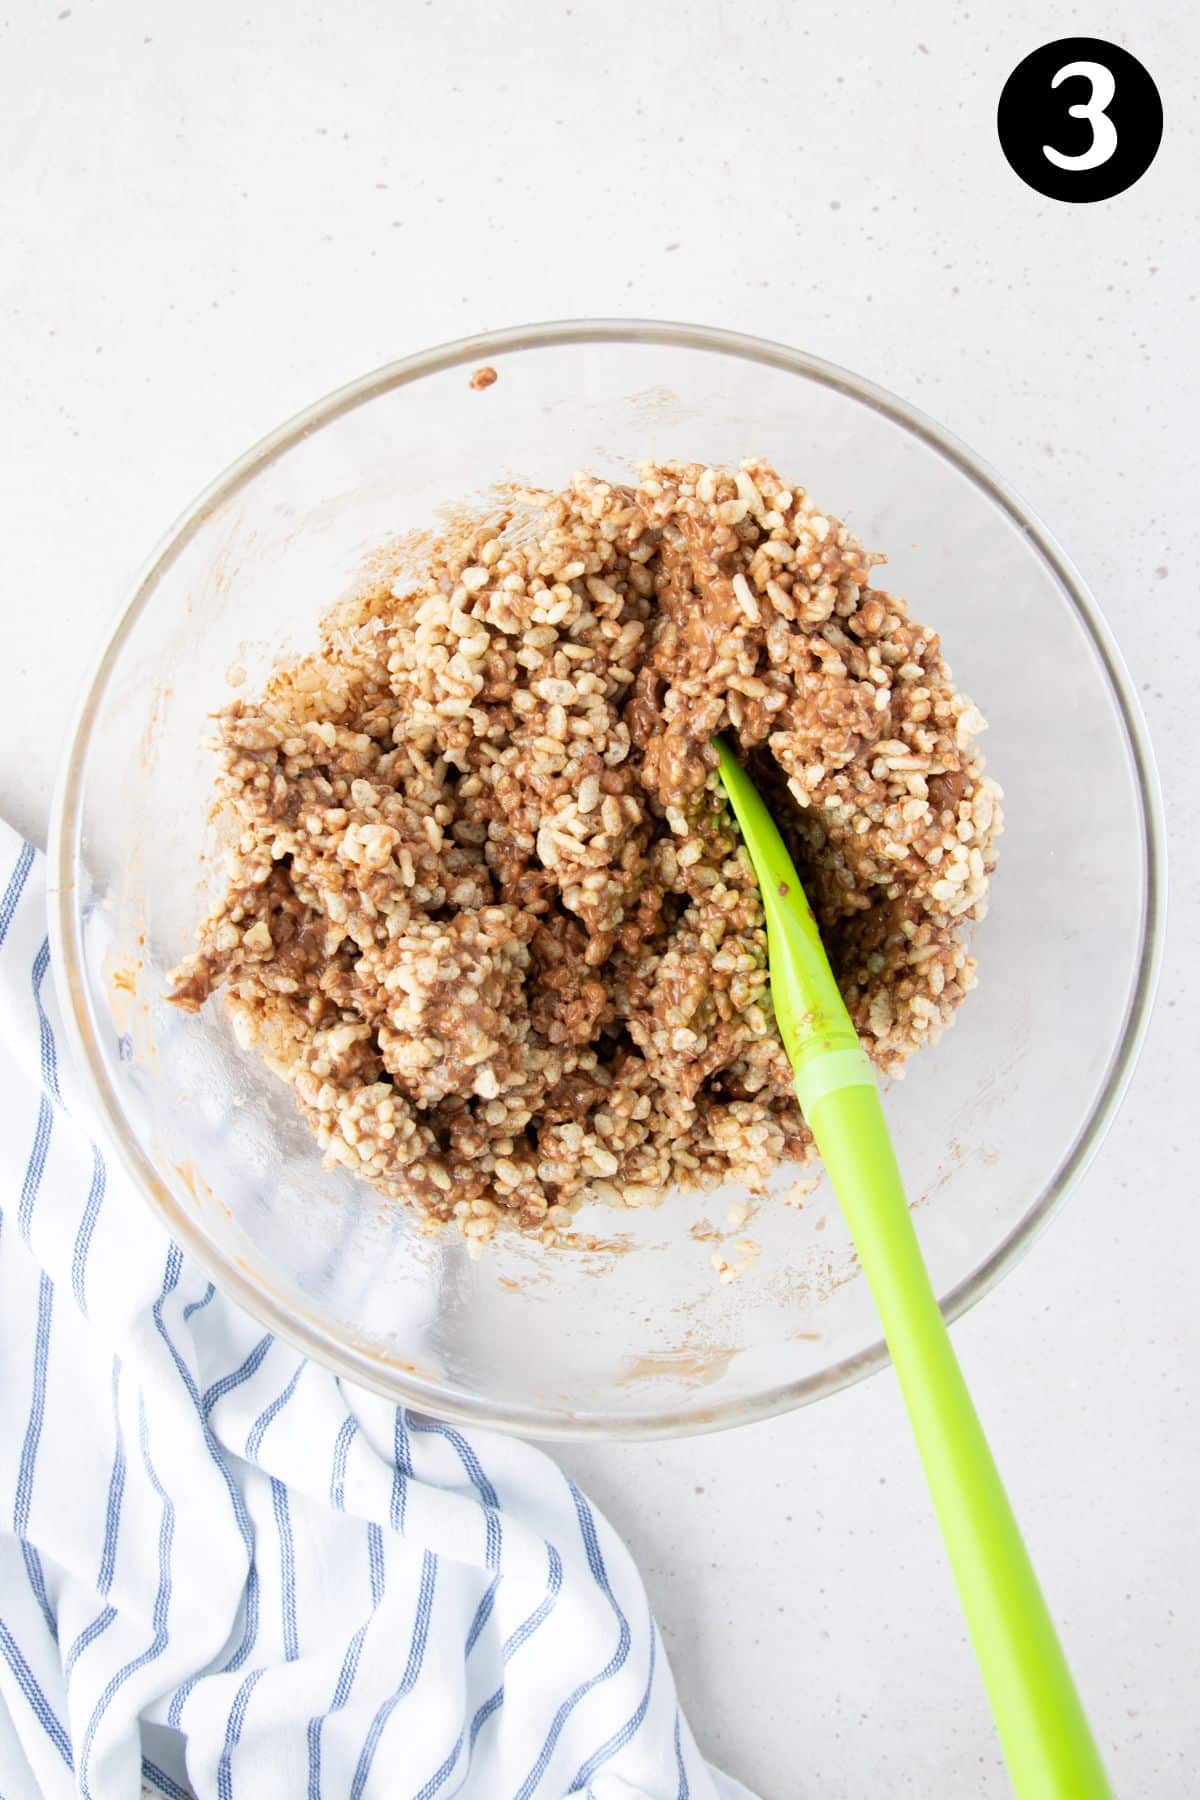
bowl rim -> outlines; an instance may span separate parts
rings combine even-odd
[[[1119,1033],[1092,1107],[1053,1176],[1025,1215],[974,1271],[938,1300],[951,1323],[993,1289],[1031,1247],[1088,1167],[1123,1100],[1146,1032],[1162,957],[1165,920],[1165,836],[1159,779],[1144,718],[1120,650],[1078,570],[1033,508],[983,459],[907,401],[842,367],[777,342],[715,327],[666,321],[606,318],[551,321],[501,329],[451,341],[385,364],[321,397],[264,437],[207,486],[167,531],[141,569],[88,675],[74,715],[51,811],[47,902],[54,977],[65,1028],[93,1109],[130,1178],[171,1235],[228,1296],[274,1333],[337,1374],[397,1402],[459,1422],[549,1439],[679,1437],[761,1420],[835,1393],[884,1367],[890,1361],[883,1339],[813,1375],[706,1407],[656,1410],[634,1415],[510,1406],[429,1381],[335,1337],[318,1322],[296,1315],[207,1237],[173,1194],[129,1126],[105,1065],[82,950],[82,910],[77,897],[87,754],[105,688],[127,639],[163,575],[214,511],[295,443],[386,392],[448,369],[514,352],[593,343],[654,345],[720,353],[816,381],[879,412],[933,449],[973,483],[1017,526],[1052,572],[1099,658],[1126,741],[1139,806],[1145,888],[1136,970]]]

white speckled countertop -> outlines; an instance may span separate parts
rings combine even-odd
[[[0,643],[10,680],[0,727],[0,812],[40,840],[74,684],[133,566],[198,487],[263,432],[323,391],[396,355],[476,330],[541,317],[622,313],[700,320],[778,338],[847,365],[916,401],[1009,475],[1073,552],[1121,641],[1150,720],[1167,794],[1173,916],[1159,1010],[1123,1115],[1071,1205],[1018,1271],[955,1334],[1122,1794],[1177,1800],[1195,1792],[1200,1751],[1200,1576],[1195,1520],[1200,1471],[1193,1379],[1200,1362],[1194,1108],[1200,843],[1181,771],[1194,768],[1197,528],[1197,16],[1172,0],[1134,14],[1107,1],[1060,15],[1018,0],[997,17],[976,7],[695,0],[689,7],[437,0],[260,8],[18,0],[0,26],[4,319]],[[690,1715],[707,1750],[771,1800],[1001,1797],[1006,1784],[890,1373],[803,1413],[725,1436],[656,1447],[595,1446],[560,1453],[630,1540],[646,1573]],[[1159,82],[1168,124],[1158,161],[1139,185],[1111,203],[1073,208],[1039,198],[1001,160],[992,124],[1000,85],[1029,49],[1069,30],[1112,36],[1139,54]]]

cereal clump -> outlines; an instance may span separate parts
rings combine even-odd
[[[731,1179],[759,1192],[775,1165],[811,1152],[766,990],[764,925],[756,884],[714,775],[713,733],[731,731],[789,840],[854,1021],[878,1067],[892,1073],[943,1026],[975,980],[965,932],[983,914],[1000,811],[974,742],[984,720],[953,685],[935,634],[869,581],[875,557],[760,460],[730,470],[675,463],[643,467],[636,489],[578,475],[563,493],[519,492],[429,541],[419,569],[334,608],[316,654],[279,670],[259,697],[235,697],[219,716],[219,815],[228,829],[228,891],[175,976],[174,1001],[193,1010],[220,986],[240,1041],[288,1083],[327,1155],[415,1210],[427,1230],[455,1221],[470,1240],[486,1238],[505,1220],[552,1240],[584,1197],[646,1205],[672,1184],[710,1187]]]

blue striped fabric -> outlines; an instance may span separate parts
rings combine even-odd
[[[406,1413],[344,1384],[252,1326],[165,1237],[121,1174],[78,1128],[49,972],[40,859],[0,825],[0,1424],[0,1795],[6,1800],[152,1795],[229,1800],[544,1800],[573,1794],[598,1800],[747,1800],[746,1793],[704,1763],[679,1709],[669,1668],[636,1569],[608,1525],[547,1457],[527,1446]]]

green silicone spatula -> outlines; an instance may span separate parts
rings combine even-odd
[[[1018,1800],[1112,1800],[1112,1792],[1058,1638],[938,1307],[910,1216],[872,1068],[846,1010],[795,868],[757,789],[719,737],[720,776],[740,828],[761,889],[767,927],[771,994],[781,1036],[793,1067],[797,1097],[829,1175],[874,1297],[905,1401]]]

